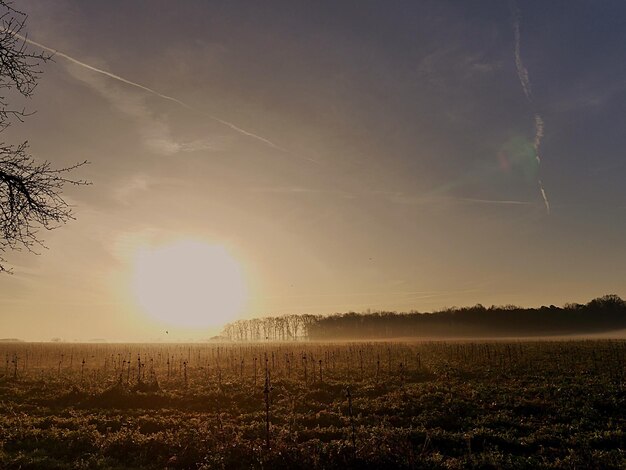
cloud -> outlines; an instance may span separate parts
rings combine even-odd
[[[113,189],[113,198],[127,205],[129,200],[131,200],[130,196],[138,192],[143,192],[148,190],[151,183],[148,175],[136,174]]]
[[[572,90],[567,90],[563,97],[554,102],[551,107],[555,112],[560,113],[575,111],[580,111],[580,108],[591,108],[599,109],[618,95],[623,94],[626,89],[626,85],[621,81],[597,84],[593,83],[586,88],[579,86]]]
[[[347,191],[339,190],[334,190],[311,188],[295,186],[277,186],[275,187],[254,187],[249,189],[250,192],[260,193],[287,194],[332,194],[348,198],[352,198],[355,196]]]
[[[465,82],[469,80],[484,80],[486,76],[492,74],[501,68],[502,63],[489,61],[485,52],[469,52],[460,45],[439,46],[423,57],[417,66],[418,77],[433,87],[444,89],[456,86],[459,80]]]
[[[99,75],[91,73],[83,67],[70,64],[66,69],[73,77],[87,85],[108,101],[116,110],[133,119],[137,124],[139,133],[145,147],[154,152],[163,155],[172,155],[182,152],[202,150],[214,150],[220,147],[216,139],[206,139],[187,142],[180,142],[172,137],[170,128],[164,120],[156,116],[154,112],[149,109],[145,101],[145,96],[126,90],[112,83]]]

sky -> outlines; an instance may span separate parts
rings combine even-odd
[[[139,254],[180,243],[204,244],[226,252],[239,268],[247,293],[229,319],[296,313],[324,314],[364,310],[429,311],[453,306],[513,304],[531,306],[583,302],[611,292],[626,298],[626,199],[623,118],[626,114],[626,5],[620,1],[434,1],[180,1],[60,1],[22,0],[19,8],[28,14],[28,38],[61,53],[45,66],[35,93],[24,105],[37,113],[3,131],[1,141],[17,143],[28,139],[33,156],[59,167],[89,159],[74,175],[92,181],[90,186],[65,188],[77,220],[43,235],[48,248],[39,255],[6,253],[15,273],[0,278],[0,336],[36,340],[48,339],[129,341],[200,340],[219,333],[218,321],[201,328],[160,320],[138,300],[136,277]],[[211,296],[220,271],[214,267],[195,288]],[[163,266],[163,274],[186,280],[184,266]]]

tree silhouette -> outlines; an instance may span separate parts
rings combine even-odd
[[[45,247],[38,234],[41,229],[51,230],[65,223],[73,217],[71,208],[61,195],[65,184],[79,185],[88,184],[86,181],[70,179],[69,172],[87,163],[86,161],[67,167],[56,169],[47,161],[39,163],[29,154],[27,141],[15,146],[0,141],[0,254],[0,272],[11,272],[5,265],[7,261],[3,256],[6,251],[25,249],[33,253],[36,246]],[[14,108],[9,105],[6,95],[20,95],[26,99],[32,96],[41,72],[40,65],[51,60],[51,56],[42,52],[32,52],[28,48],[24,33],[27,16],[14,8],[12,3],[5,0],[0,0],[0,131],[4,130],[15,120],[21,122],[30,114],[24,109]]]
[[[355,313],[351,312],[328,315],[290,315],[239,320],[224,326],[223,337],[233,341],[255,341],[264,340],[279,341],[305,339],[313,340],[380,339],[407,338],[450,338],[559,335],[609,332],[626,328],[626,302],[612,293],[592,300],[586,304],[567,304],[563,307],[547,306],[536,308],[524,308],[510,305],[485,307],[479,303],[472,307],[452,308],[429,313],[421,313],[414,311],[408,313],[382,312]],[[257,334],[263,328],[263,336]]]

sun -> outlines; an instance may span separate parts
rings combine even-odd
[[[156,320],[168,325],[193,328],[220,326],[233,320],[240,314],[245,305],[247,296],[246,284],[240,265],[224,247],[191,240],[183,240],[153,248],[144,248],[137,251],[134,264],[133,291],[137,302],[144,312]]]

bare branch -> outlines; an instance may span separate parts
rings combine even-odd
[[[16,146],[0,142],[0,254],[10,250],[27,250],[33,253],[36,246],[46,248],[38,234],[41,229],[52,230],[74,218],[71,208],[61,195],[65,184],[80,185],[90,184],[86,181],[74,179],[66,176],[72,171],[86,164],[86,161],[58,169],[53,168],[49,162],[37,163],[27,151],[28,147],[26,142]],[[35,90],[41,71],[41,64],[51,60],[51,55],[44,52],[32,52],[23,38],[28,37],[24,31],[27,16],[14,8],[12,1],[0,0],[0,90],[16,91],[25,98],[30,98]],[[6,129],[14,119],[20,122],[32,113],[23,108],[21,110],[10,108],[5,97],[0,95],[0,131]],[[5,266],[6,260],[0,255],[0,272],[10,272]]]

